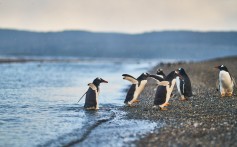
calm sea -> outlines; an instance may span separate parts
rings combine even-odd
[[[84,141],[89,136],[96,132],[100,132],[103,128],[99,129],[99,125],[103,123],[104,120],[115,121],[121,125],[123,124],[127,126],[132,125],[132,123],[142,123],[143,125],[147,123],[147,127],[138,127],[137,131],[134,129],[128,133],[129,128],[120,129],[119,133],[125,135],[124,139],[118,140],[118,138],[113,138],[117,145],[115,146],[123,145],[124,142],[129,141],[136,137],[132,137],[131,134],[142,133],[153,130],[156,124],[150,122],[128,121],[122,119],[125,112],[121,112],[115,109],[122,106],[126,94],[124,90],[130,83],[122,79],[122,74],[127,73],[137,77],[143,72],[146,72],[160,61],[154,60],[111,60],[94,60],[96,61],[87,60],[79,62],[34,62],[22,63],[0,64],[1,73],[0,78],[0,146],[55,146],[74,145],[80,143],[87,145]],[[96,112],[88,112],[83,109],[84,99],[77,103],[78,99],[84,94],[88,87],[87,84],[93,81],[97,77],[101,77],[110,82],[107,84],[101,84],[100,88],[101,90],[99,98],[100,110]],[[101,141],[101,145],[106,145],[110,145],[107,140],[106,144]],[[110,137],[111,145],[115,145]]]

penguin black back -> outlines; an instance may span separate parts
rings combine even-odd
[[[95,107],[97,104],[96,97],[96,93],[90,86],[87,92],[84,106],[86,108]]]
[[[146,80],[150,75],[147,73],[143,73],[137,78],[138,84],[139,87],[140,85],[140,84],[142,80]]]
[[[140,101],[136,99],[138,98],[140,94],[143,90],[144,89],[147,82],[147,79],[150,75],[147,73],[142,73],[138,78],[134,78],[133,76],[127,74],[123,74],[123,79],[130,81],[132,84],[129,89],[126,96],[124,103],[129,105],[130,107],[133,103],[138,102]]]
[[[182,81],[179,77],[180,83],[180,90],[181,94],[182,94],[187,97],[191,97],[193,95],[192,92],[191,82],[190,79],[183,68],[179,68],[179,73],[182,77],[183,78]]]
[[[173,71],[167,75],[165,79],[165,81],[169,81],[171,83],[171,82],[175,77],[176,79],[177,73],[176,75],[176,71]],[[170,84],[170,85],[171,85],[172,84]]]
[[[158,86],[156,91],[154,103],[156,105],[160,105],[165,103],[166,99],[165,100],[167,92],[166,86]]]
[[[167,104],[170,98],[170,96],[172,92],[173,88],[175,84],[175,78],[178,76],[182,78],[180,74],[179,75],[179,71],[173,71],[169,73],[163,82],[166,81],[167,84],[165,85],[159,85],[157,88],[156,94],[155,97],[154,103],[155,107],[157,104],[162,109],[160,110],[165,110],[164,106]]]
[[[86,93],[86,97],[85,101],[84,108],[89,109],[99,109],[98,104],[98,103],[99,87],[100,83],[108,83],[108,82],[101,78],[98,78],[94,79],[93,83],[89,83],[88,85],[89,87],[87,92]]]
[[[132,84],[127,93],[126,98],[124,102],[125,103],[127,103],[133,99],[134,91],[135,93],[136,84]]]

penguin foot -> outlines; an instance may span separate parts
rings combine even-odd
[[[164,111],[168,110],[168,109],[164,107],[160,107],[161,112],[162,111]]]
[[[134,107],[136,106],[132,105],[132,103],[128,102],[127,105],[129,107]]]
[[[183,97],[182,98],[181,96],[180,101],[187,101],[187,98]]]
[[[228,95],[226,96],[230,97],[234,94],[231,92],[230,92],[226,94]]]
[[[225,97],[225,93],[221,93],[221,96],[222,98]]]
[[[98,110],[99,108],[98,109],[94,107],[89,107],[84,109],[89,110]]]
[[[167,102],[167,103],[164,104],[164,106],[169,106],[171,104]]]
[[[140,101],[141,100],[136,100],[132,103],[139,103]]]
[[[133,108],[137,106],[133,105],[129,105],[129,107],[132,107]]]

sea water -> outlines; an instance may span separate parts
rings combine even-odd
[[[96,132],[98,120],[113,119],[117,120],[116,123],[120,121],[125,124],[130,122],[121,119],[122,113],[112,110],[122,106],[126,94],[124,90],[130,83],[122,79],[122,74],[126,73],[137,77],[142,73],[153,67],[160,61],[154,60],[119,60],[105,59],[103,60],[88,60],[76,62],[36,62],[18,63],[0,64],[0,146],[53,146],[74,145],[88,138],[85,138]],[[84,98],[78,103],[79,98],[85,93],[88,88],[87,84],[93,81],[97,77],[101,77],[110,83],[100,85],[100,92],[99,101],[101,110],[94,112],[83,110]],[[156,125],[151,123],[148,127],[143,128],[143,130],[152,130]],[[116,117],[115,113],[120,113],[119,117]],[[131,131],[131,134],[137,133]],[[142,122],[143,124],[150,122]],[[122,145],[120,140],[119,144]]]

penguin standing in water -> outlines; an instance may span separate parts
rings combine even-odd
[[[126,96],[126,98],[124,102],[126,104],[129,106],[132,106],[133,103],[139,102],[139,100],[137,100],[138,97],[144,89],[146,84],[147,84],[147,79],[150,75],[147,73],[142,73],[138,78],[134,78],[133,76],[127,74],[123,74],[123,79],[130,81],[132,84]]]
[[[94,79],[93,83],[90,83],[88,84],[89,88],[86,93],[86,97],[85,101],[84,108],[88,110],[98,110],[99,108],[98,102],[98,98],[100,90],[99,89],[100,83],[107,83],[109,82],[101,78],[97,78],[95,79]]]
[[[218,87],[221,94],[221,97],[228,96],[232,96],[233,94],[234,85],[236,85],[235,82],[234,78],[231,76],[226,66],[222,65],[214,67],[220,70],[219,74]]]
[[[154,104],[153,108],[156,108],[158,105],[161,110],[166,110],[168,109],[164,107],[169,104],[168,102],[171,96],[171,94],[173,90],[174,86],[176,82],[176,78],[178,75],[181,79],[182,78],[180,74],[179,75],[179,71],[175,70],[177,71],[172,71],[172,72],[168,74],[164,80],[165,81],[160,82],[159,87],[158,85],[157,90],[155,96]]]
[[[182,80],[180,77],[176,77],[176,84],[178,91],[181,96],[181,100],[184,101],[184,100],[188,100],[187,98],[192,96],[193,95],[192,92],[191,82],[188,76],[183,68],[179,68],[178,70],[180,75],[182,76]]]

